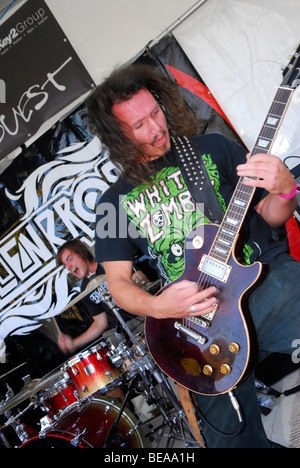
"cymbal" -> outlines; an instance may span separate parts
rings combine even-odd
[[[94,290],[99,287],[102,283],[106,281],[106,275],[99,275],[92,279],[87,285],[85,290],[74,298],[66,307],[61,310],[59,314],[63,313],[64,312],[87,296]]]
[[[60,370],[53,373],[41,379],[34,379],[28,384],[24,386],[18,395],[9,400],[0,407],[0,415],[1,415],[20,404],[24,401],[32,396],[41,390],[49,385],[49,384],[58,380],[63,376],[63,372],[60,368]]]

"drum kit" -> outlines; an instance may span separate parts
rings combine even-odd
[[[143,334],[135,334],[131,332],[106,289],[100,289],[107,304],[125,331],[126,339],[116,346],[108,339],[102,338],[64,363],[60,368],[55,370],[41,379],[29,381],[15,397],[11,392],[7,392],[5,401],[0,403],[0,416],[6,419],[0,431],[0,439],[5,447],[12,448],[5,435],[7,427],[13,428],[18,442],[14,447],[23,448],[146,448],[154,433],[168,429],[167,444],[173,439],[182,441],[184,447],[191,446],[198,447],[198,443],[175,393],[166,376],[157,366],[149,352]],[[159,426],[145,434],[142,427],[148,427],[149,420],[143,421],[136,415],[133,400],[137,395],[154,408],[161,421]],[[22,422],[25,412],[38,409],[41,416],[37,430],[28,430],[27,425]],[[102,287],[103,276],[94,279],[93,288]],[[120,388],[123,399],[113,396]],[[24,401],[27,406],[19,410]],[[86,293],[91,293],[91,285]]]

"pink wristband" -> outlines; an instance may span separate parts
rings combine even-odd
[[[296,194],[298,186],[296,182],[295,183],[295,184],[292,190],[289,194],[285,195],[280,194],[278,195],[280,198],[287,199],[292,199]]]

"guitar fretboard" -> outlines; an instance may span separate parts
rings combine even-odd
[[[249,187],[243,183],[244,178],[240,178],[232,198],[219,229],[210,251],[209,256],[224,263],[228,262],[232,250],[249,207],[255,191],[255,187]],[[263,125],[260,133],[250,154],[250,157],[262,153],[269,154],[275,139],[293,93],[294,88],[282,86],[278,88],[276,95]]]

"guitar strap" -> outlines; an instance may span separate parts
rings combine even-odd
[[[199,427],[194,411],[192,403],[190,397],[188,389],[184,387],[178,383],[177,386],[179,398],[188,420],[190,426],[193,431],[195,438],[202,448],[206,448],[202,437],[200,432]]]
[[[212,185],[200,153],[197,147],[191,140],[186,137],[171,138],[172,148],[173,152],[176,156],[177,162],[187,186],[195,202],[204,204],[204,214],[211,222],[220,224],[223,218],[224,214],[218,200],[214,189]],[[177,386],[180,400],[191,428],[193,431],[195,438],[202,448],[206,448],[200,432],[198,422],[196,418],[188,389],[178,383]]]
[[[204,215],[213,223],[220,224],[223,218],[224,214],[216,195],[215,191],[212,185],[200,153],[196,145],[188,137],[178,137],[176,138],[171,138],[172,149],[177,159],[178,165],[188,188],[194,200],[198,203],[202,203],[204,207]]]

